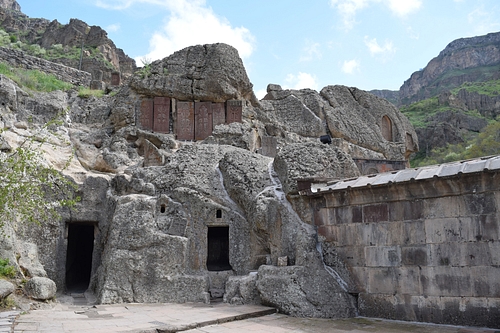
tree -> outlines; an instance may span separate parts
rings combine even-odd
[[[17,221],[25,221],[39,224],[48,220],[60,217],[57,209],[61,207],[74,205],[79,198],[73,198],[76,186],[73,182],[45,161],[39,149],[46,140],[40,139],[41,135],[35,135],[26,138],[18,147],[0,153],[0,229],[6,223]],[[57,122],[51,121],[41,129],[47,129]],[[71,159],[65,164],[68,168]]]

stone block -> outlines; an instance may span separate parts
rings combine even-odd
[[[229,124],[235,122],[242,122],[242,109],[243,105],[241,100],[229,100],[231,101],[227,101],[227,115],[226,120],[227,124]]]
[[[487,215],[477,215],[472,218],[473,223],[477,223],[477,231],[475,237],[476,241],[491,241],[500,239],[500,219],[498,219],[497,214],[489,214]]]
[[[366,264],[365,255],[365,251],[363,246],[347,246],[338,248],[339,256],[340,254],[342,260],[346,263],[348,267],[352,268],[357,267],[364,267]],[[360,280],[363,281],[365,280]]]
[[[226,120],[225,113],[225,104],[223,103],[212,103],[213,123],[213,127],[214,127],[221,124],[225,124]]]
[[[363,222],[363,212],[362,207],[358,206],[352,206],[352,222],[355,223],[359,223]]]
[[[194,114],[194,102],[187,102],[179,101],[175,104],[177,104],[177,112],[176,135],[178,140],[184,140],[193,141],[195,137],[194,126],[195,115]]]
[[[363,222],[385,222],[389,220],[388,205],[385,203],[381,204],[379,204],[363,206]]]
[[[397,221],[412,221],[419,220],[424,218],[424,214],[423,205],[424,205],[423,200],[417,199],[416,200],[406,201],[397,201],[388,203],[389,207],[389,220],[394,222]]]
[[[479,297],[493,297],[497,298],[500,297],[500,267],[483,266],[481,267],[471,267],[470,270],[472,285],[472,296]]]
[[[401,258],[403,266],[428,266],[429,250],[430,245],[421,245],[419,246],[401,246]]]
[[[418,295],[422,294],[422,288],[420,282],[420,268],[415,266],[416,267],[402,267],[398,269],[398,274],[397,278],[398,282],[398,293],[402,294],[413,295]]]
[[[500,266],[500,241],[495,241],[491,242],[488,242],[489,251],[491,255],[492,265],[499,266]]]
[[[456,267],[460,266],[462,258],[460,250],[461,250],[460,243],[452,242],[451,243],[435,244],[429,244],[429,257],[428,266],[451,266]]]
[[[343,207],[338,207],[334,209],[335,216],[334,216],[336,223],[350,223],[361,222],[359,221],[354,221],[353,218],[352,213],[353,209],[349,206],[341,206]]]
[[[472,222],[471,218],[441,218],[437,219],[425,220],[426,243],[433,243],[456,242],[471,241],[475,240],[475,226]]]
[[[486,193],[482,193],[467,195],[463,196],[465,204],[466,212],[467,216],[474,215],[479,215],[492,214],[496,213],[496,208],[495,197],[493,193],[490,192]]]
[[[284,266],[288,266],[288,257],[286,256],[282,257],[278,257],[277,262],[277,266],[283,267]]]
[[[424,221],[408,221],[403,223],[403,244],[422,244],[426,243],[425,229],[425,225]]]
[[[367,291],[372,294],[387,294],[394,295],[397,291],[397,277],[398,271],[393,267],[388,268],[368,268]]]
[[[335,223],[330,223],[329,212],[330,214],[330,209],[324,208],[318,208],[313,210],[314,225],[318,226],[327,225],[331,225]]]
[[[462,196],[451,196],[447,197],[441,197],[426,199],[423,204],[423,217],[426,219],[451,218],[457,218],[465,215],[465,204],[464,200]]]
[[[435,296],[454,296],[458,295],[463,296],[471,296],[472,294],[470,268],[465,267],[436,266],[438,267],[422,267],[421,272],[421,279],[422,291],[424,295]]]
[[[147,130],[152,130],[153,128],[153,110],[154,106],[153,99],[145,99],[141,101],[141,103],[139,121],[141,128]]]
[[[401,248],[398,246],[371,246],[369,247],[365,247],[365,251],[366,263],[367,267],[392,267],[401,265]]]
[[[465,243],[459,243],[460,251],[460,266],[490,266],[492,263],[490,249],[487,242],[469,242]],[[492,255],[497,255],[496,253]]]
[[[356,289],[361,293],[367,292],[366,287],[367,289],[367,282],[369,278],[369,272],[370,268],[369,268],[358,266],[354,267],[350,267],[350,271],[352,275],[352,280],[355,284]]]
[[[324,226],[319,226],[317,230],[318,234],[322,239],[322,240],[327,242],[331,242],[335,244],[335,246],[342,246],[342,241],[340,241],[344,238],[342,237],[341,232],[338,227],[334,226],[322,225]]]
[[[153,126],[153,131],[160,133],[170,133],[170,98],[166,97],[154,97]]]
[[[374,244],[387,246],[391,245],[395,245],[402,244],[403,240],[403,222],[389,222],[387,223],[372,223],[372,243]]]
[[[213,115],[211,106],[212,102],[195,102],[195,140],[203,140],[212,134],[213,124]]]

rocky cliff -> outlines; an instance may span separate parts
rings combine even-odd
[[[39,125],[69,109],[41,145],[47,160],[76,182],[82,200],[73,209],[61,209],[61,219],[39,226],[10,223],[5,228],[9,241],[0,243],[0,255],[11,259],[25,277],[45,275],[55,281],[59,290],[70,289],[80,251],[72,252],[72,229],[88,230],[93,245],[87,283],[102,303],[129,302],[163,302],[208,301],[222,295],[230,303],[263,302],[295,316],[344,317],[356,315],[355,286],[349,283],[349,273],[346,269],[335,274],[323,259],[325,255],[318,241],[311,214],[297,192],[297,180],[303,178],[343,178],[361,175],[353,158],[403,160],[419,147],[415,132],[404,116],[389,102],[355,88],[328,85],[319,92],[311,90],[285,90],[269,84],[267,98],[258,102],[237,51],[224,43],[186,48],[151,64],[150,71],[138,73],[112,97],[82,99],[75,92],[29,93],[4,76],[0,76],[0,110],[3,142],[14,148],[24,137],[36,135]],[[178,139],[193,127],[204,128],[210,122],[212,133],[199,141]],[[226,108],[226,121],[219,120],[218,107]],[[151,122],[171,125],[157,128]],[[321,143],[320,136],[329,139]]]
[[[403,104],[406,104],[438,95],[441,92],[451,88],[459,86],[465,82],[484,81],[487,79],[498,79],[500,76],[497,69],[492,66],[500,65],[500,33],[491,33],[484,36],[458,39],[450,43],[436,58],[432,59],[422,71],[415,72],[411,76],[400,88],[400,98]]]
[[[58,52],[50,53],[50,60],[71,67],[89,72],[95,82],[93,87],[101,89],[104,87],[100,82],[111,84],[112,73],[119,73],[123,79],[130,77],[137,68],[134,60],[126,55],[122,49],[117,48],[113,41],[108,38],[106,31],[97,26],[90,26],[78,19],[71,19],[68,24],[62,24],[55,20],[51,22],[45,19],[31,18],[22,13],[19,4],[14,0],[4,0],[0,5],[0,28],[6,31],[16,43],[23,43],[27,45],[37,45],[46,50],[50,50],[56,48]],[[83,45],[83,58],[80,65],[80,50]],[[73,52],[78,53],[78,57],[71,57],[67,55]],[[47,57],[48,51],[43,54],[36,54],[36,56]],[[27,47],[25,51],[29,52],[31,48]]]

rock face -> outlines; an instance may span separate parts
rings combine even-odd
[[[382,153],[385,158],[391,160],[405,160],[413,152],[417,151],[418,147],[416,134],[407,119],[390,103],[373,95],[355,88],[350,88],[343,86],[330,86],[323,88],[319,94],[312,90],[282,90],[278,87],[273,86],[268,89],[268,93],[261,103],[271,124],[265,126],[272,135],[286,137],[285,133],[295,133],[303,137],[311,137],[318,138],[323,135],[330,135],[375,152]]]
[[[146,73],[142,76],[135,76],[130,86],[138,92],[154,96],[175,96],[180,100],[197,100],[217,102],[222,102],[232,99],[244,99],[256,102],[252,88],[244,67],[236,49],[228,45],[219,43],[220,44],[200,45],[183,49],[162,60],[151,63],[150,73]]]
[[[0,0],[0,8],[8,9],[10,10],[17,11],[21,11],[21,7],[20,6],[17,2],[16,0]]]
[[[8,296],[15,291],[15,287],[14,284],[13,284],[8,281],[1,279],[0,280],[0,299],[2,299]]]
[[[98,26],[90,26],[78,19],[71,19],[68,24],[62,24],[55,20],[51,22],[45,19],[31,18],[20,12],[20,8],[16,1],[3,0],[0,4],[0,25],[6,32],[15,34],[20,41],[27,44],[36,44],[45,49],[51,49],[54,45],[58,45],[62,48],[60,58],[50,60],[70,67],[88,72],[92,75],[92,80],[97,83],[104,82],[111,86],[113,73],[118,73],[123,80],[130,77],[137,68],[134,60],[128,56],[107,37],[107,32]],[[81,48],[83,42],[84,49],[82,62],[80,65],[80,59],[74,59],[64,56],[73,48]],[[87,49],[96,50],[91,52]]]
[[[413,73],[409,79],[405,81],[400,90],[400,98],[404,104],[428,98],[433,96],[436,89],[438,94],[445,86],[458,86],[467,81],[476,81],[483,74],[479,71],[476,72],[470,69],[479,67],[499,65],[500,61],[500,33],[491,33],[484,36],[458,39],[452,42],[435,58],[431,60],[423,70]],[[467,73],[460,75],[448,75],[449,78],[442,78],[443,74],[450,73],[454,70],[464,70],[469,69]]]
[[[25,285],[24,289],[26,294],[30,297],[34,299],[41,300],[47,300],[53,298],[57,292],[57,288],[55,282],[47,278],[41,277],[34,277],[28,281]]]
[[[53,129],[67,141],[59,142],[48,132],[49,141],[58,144],[59,156],[46,148],[46,158],[78,183],[81,200],[74,208],[61,210],[61,219],[39,226],[21,227],[15,242],[35,243],[39,250],[20,252],[19,264],[28,263],[36,252],[49,278],[55,281],[60,290],[71,289],[77,276],[89,276],[83,283],[93,290],[101,303],[136,302],[209,302],[210,298],[221,297],[233,304],[265,302],[295,316],[342,317],[355,315],[356,305],[344,285],[324,262],[315,228],[297,193],[297,178],[340,178],[360,175],[354,157],[402,160],[417,147],[416,134],[406,120],[390,103],[358,89],[339,86],[328,86],[319,93],[312,90],[284,90],[271,84],[265,101],[257,101],[240,58],[233,47],[222,44],[189,47],[151,65],[151,72],[138,73],[113,97],[80,99],[75,91],[31,95],[0,75],[0,112],[7,131],[2,133],[5,143],[14,147],[23,137],[37,132],[30,120],[38,125],[68,109],[70,113]],[[241,113],[241,120],[216,123],[207,138],[196,141],[178,140],[174,134],[181,124],[178,102],[209,106],[226,101],[226,112]],[[170,123],[160,131],[144,127],[144,115],[165,110],[165,99],[171,107],[162,119]],[[74,153],[76,157],[66,169],[63,161]],[[330,144],[320,143],[319,136],[330,135]],[[257,152],[274,150],[275,159]],[[15,243],[9,248],[14,258]],[[350,282],[347,272],[343,279]]]

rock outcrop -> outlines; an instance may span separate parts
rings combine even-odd
[[[56,284],[51,280],[47,278],[41,277],[35,277],[27,281],[24,288],[26,294],[30,297],[37,300],[47,300],[52,299],[56,295],[57,289]]]
[[[478,81],[479,78],[489,74],[483,70],[474,71],[474,68],[493,66],[500,64],[500,33],[492,33],[482,36],[458,39],[452,42],[435,58],[431,60],[423,70],[413,73],[409,79],[404,82],[400,89],[400,98],[403,104],[407,104],[434,96],[451,86],[456,87],[465,82]],[[460,71],[467,70],[466,74],[458,72],[453,75],[453,71]],[[499,71],[492,69],[493,73]],[[495,78],[499,78],[498,72]]]
[[[208,45],[200,45],[183,49],[162,60],[153,62],[150,66],[150,71],[134,77],[131,83],[131,87],[138,92],[151,96],[174,96],[180,100],[197,100],[217,102],[222,102],[233,99],[242,99],[250,101],[255,104],[257,102],[245,69],[236,49],[228,45],[220,43]]]
[[[236,49],[224,44],[189,47],[150,65],[150,72],[137,73],[115,96],[82,99],[73,91],[30,95],[7,78],[0,76],[0,114],[6,131],[2,133],[5,145],[14,147],[24,137],[37,133],[35,127],[53,117],[62,120],[51,129],[59,134],[59,141],[49,131],[47,141],[58,148],[58,155],[44,147],[46,159],[78,184],[81,201],[70,209],[61,209],[61,218],[40,226],[20,227],[15,243],[35,243],[39,250],[19,252],[19,265],[24,265],[36,253],[48,277],[54,281],[60,290],[71,287],[71,280],[81,275],[78,256],[86,251],[89,258],[85,259],[87,282],[101,303],[132,302],[209,302],[211,298],[223,296],[230,303],[264,302],[295,316],[342,317],[355,315],[356,306],[343,281],[326,265],[310,214],[301,209],[304,203],[297,196],[297,180],[301,178],[341,178],[360,175],[353,157],[403,160],[418,146],[414,130],[393,105],[362,90],[340,86],[327,86],[319,93],[312,90],[284,90],[271,84],[266,99],[258,102]],[[214,125],[211,135],[198,141],[178,140],[173,132],[179,128],[177,103],[230,103],[235,101],[242,119]],[[170,112],[160,119],[171,124],[158,132],[144,127],[144,116],[157,109],[165,110],[164,100],[169,100]],[[74,248],[75,233],[91,244]],[[261,154],[265,149],[275,151],[275,158]],[[72,148],[76,153],[69,166],[64,163],[72,153]],[[321,143],[319,136],[328,136],[330,144]],[[33,258],[30,271],[37,275]],[[66,109],[70,111],[63,117],[59,111]],[[14,252],[15,244],[7,251]]]
[[[98,26],[91,26],[80,20],[72,18],[68,24],[61,24],[56,20],[50,21],[45,19],[31,18],[21,12],[21,8],[16,1],[4,0],[0,5],[0,27],[9,33],[14,34],[19,41],[30,45],[35,44],[47,50],[53,48],[55,44],[61,48],[59,57],[52,57],[51,61],[90,73],[97,88],[104,87],[96,83],[104,82],[110,86],[112,82],[112,73],[119,73],[122,79],[128,79],[137,69],[135,60],[126,55],[122,49],[117,48],[113,41],[109,39],[105,30]],[[64,56],[74,48],[83,48],[82,61]]]

